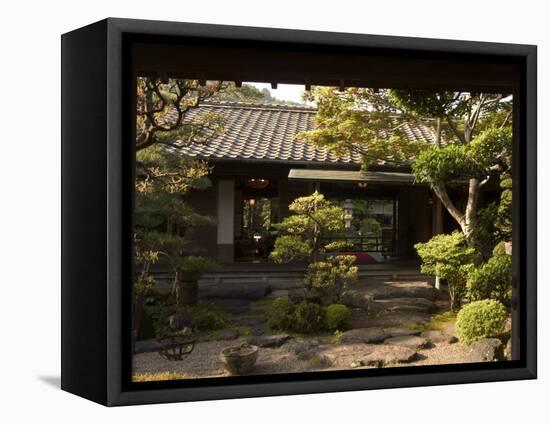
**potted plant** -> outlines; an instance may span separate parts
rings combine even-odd
[[[220,358],[225,368],[233,375],[241,375],[251,371],[255,364],[258,354],[258,347],[244,342],[243,344],[226,348],[221,352]]]
[[[209,258],[198,256],[187,256],[177,260],[174,268],[176,273],[175,282],[176,303],[180,306],[183,305],[196,305],[198,298],[198,281],[203,274],[207,272],[216,270],[218,265],[215,261]]]

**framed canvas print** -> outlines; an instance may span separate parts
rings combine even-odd
[[[107,19],[62,36],[62,389],[107,405],[121,405],[536,378],[536,46],[115,19]]]

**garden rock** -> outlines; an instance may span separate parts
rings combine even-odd
[[[387,338],[387,334],[383,330],[379,328],[374,328],[364,328],[354,329],[344,332],[341,337],[341,342],[345,344],[362,343],[368,344],[373,343],[381,343]]]
[[[381,367],[399,363],[409,363],[413,361],[417,358],[417,352],[414,350],[403,346],[391,345],[381,345],[377,346],[373,346],[371,352],[356,360],[352,363],[352,367],[367,366],[372,366]]]
[[[470,350],[467,355],[467,360],[470,362],[488,362],[495,361],[504,360],[504,354],[503,345],[500,339],[494,338],[487,338],[474,343],[470,346]]]
[[[437,307],[433,301],[423,298],[390,298],[388,299],[380,299],[373,302],[371,306],[372,310],[384,310],[390,312],[411,312],[430,313],[435,311]]]
[[[236,339],[240,336],[240,332],[238,330],[234,329],[224,329],[219,332],[215,339],[218,340],[232,340]]]
[[[505,348],[505,356],[507,360],[512,360],[512,340],[513,339],[509,338]]]
[[[301,359],[307,359],[311,357],[313,353],[311,351],[319,346],[320,344],[319,340],[315,339],[304,339],[306,340],[296,341],[286,344],[285,347],[288,351],[294,354]]]
[[[134,347],[134,352],[135,354],[144,353],[154,352],[158,351],[159,347],[159,346],[158,342],[154,339],[147,339],[149,340],[136,341]]]
[[[449,335],[437,330],[433,330],[431,331],[427,331],[420,334],[421,337],[425,338],[433,343],[438,344],[452,344],[457,342],[459,340],[455,336]]]
[[[343,292],[341,299],[341,303],[351,308],[358,308],[368,310],[371,303],[373,299],[371,295],[365,293],[365,292],[353,290],[347,290]]]
[[[388,328],[384,328],[383,330],[386,334],[388,338],[402,336],[406,336],[419,335],[421,331],[417,330],[403,327],[390,327]]]
[[[418,349],[427,348],[430,344],[428,340],[424,338],[417,336],[408,336],[398,336],[386,339],[384,342],[386,344],[401,346],[406,347],[413,349]]]
[[[291,337],[287,334],[278,334],[276,335],[254,336],[248,339],[247,341],[249,344],[254,345],[261,347],[268,348],[274,348],[279,347],[288,341]]]

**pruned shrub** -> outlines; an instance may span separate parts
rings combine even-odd
[[[346,255],[335,255],[327,257],[324,261],[315,262],[309,265],[305,278],[306,287],[317,293],[323,304],[339,303],[342,293],[349,284],[357,280],[357,267],[353,265],[356,260],[356,256]]]
[[[465,295],[466,289],[466,279],[469,271],[473,266],[476,255],[475,249],[469,246],[465,237],[462,233],[456,231],[450,234],[443,234],[437,235],[425,243],[417,243],[415,247],[422,261],[421,269],[422,273],[438,276],[447,280],[451,302],[451,309],[453,310],[461,304],[461,298]]]
[[[324,327],[328,330],[332,331],[341,330],[339,331],[349,328],[350,323],[351,319],[351,313],[347,306],[340,304],[332,304],[327,307],[325,312],[324,321]]]
[[[463,342],[470,343],[486,338],[497,337],[503,333],[507,314],[504,305],[498,301],[494,300],[482,300],[473,302],[464,306],[458,313],[456,323],[456,332],[459,339]]]
[[[295,313],[295,319],[291,329],[299,333],[313,333],[321,330],[324,319],[324,310],[319,304],[303,301],[296,306]]]
[[[291,330],[293,324],[294,318],[295,306],[289,299],[285,298],[278,298],[273,301],[270,311],[267,313],[268,321],[268,325],[270,329],[274,330],[287,331]]]
[[[508,255],[496,255],[490,258],[488,262],[483,264],[479,267],[474,268],[469,274],[467,279],[468,293],[471,300],[475,301],[485,299],[494,299],[499,301],[506,305],[510,303],[511,293],[512,265],[512,258]]]

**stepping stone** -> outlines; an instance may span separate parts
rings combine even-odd
[[[371,304],[371,308],[375,310],[383,310],[391,312],[396,311],[429,313],[433,312],[438,308],[434,302],[424,298],[390,298],[388,299],[380,299],[375,301]]]
[[[383,331],[387,334],[388,338],[402,336],[408,336],[419,335],[420,331],[413,329],[406,328],[402,327],[391,327],[387,328],[384,328]]]
[[[426,331],[420,334],[420,336],[427,339],[433,343],[440,344],[440,343],[451,344],[455,343],[459,340],[455,336],[449,335],[437,330],[430,331]]]
[[[270,348],[275,348],[279,347],[288,341],[291,337],[287,334],[279,334],[277,335],[255,336],[248,338],[247,342],[252,345],[255,345],[259,347]]]
[[[403,346],[387,345],[380,345],[378,346],[373,346],[371,352],[358,359],[352,363],[352,367],[365,366],[372,366],[381,367],[399,363],[409,363],[413,361],[417,358],[417,352],[414,350]]]
[[[401,327],[409,325],[419,325],[428,323],[432,317],[428,313],[408,312],[392,312],[390,313],[381,315],[374,318],[369,321],[369,326],[376,327]]]
[[[357,329],[354,329],[344,332],[341,337],[341,342],[345,344],[362,343],[368,344],[379,343],[383,342],[387,338],[387,334],[383,330],[379,328],[361,328]]]
[[[427,339],[417,336],[397,336],[395,337],[389,338],[384,341],[384,344],[388,344],[393,345],[407,347],[413,349],[419,349],[426,348],[431,344]]]

